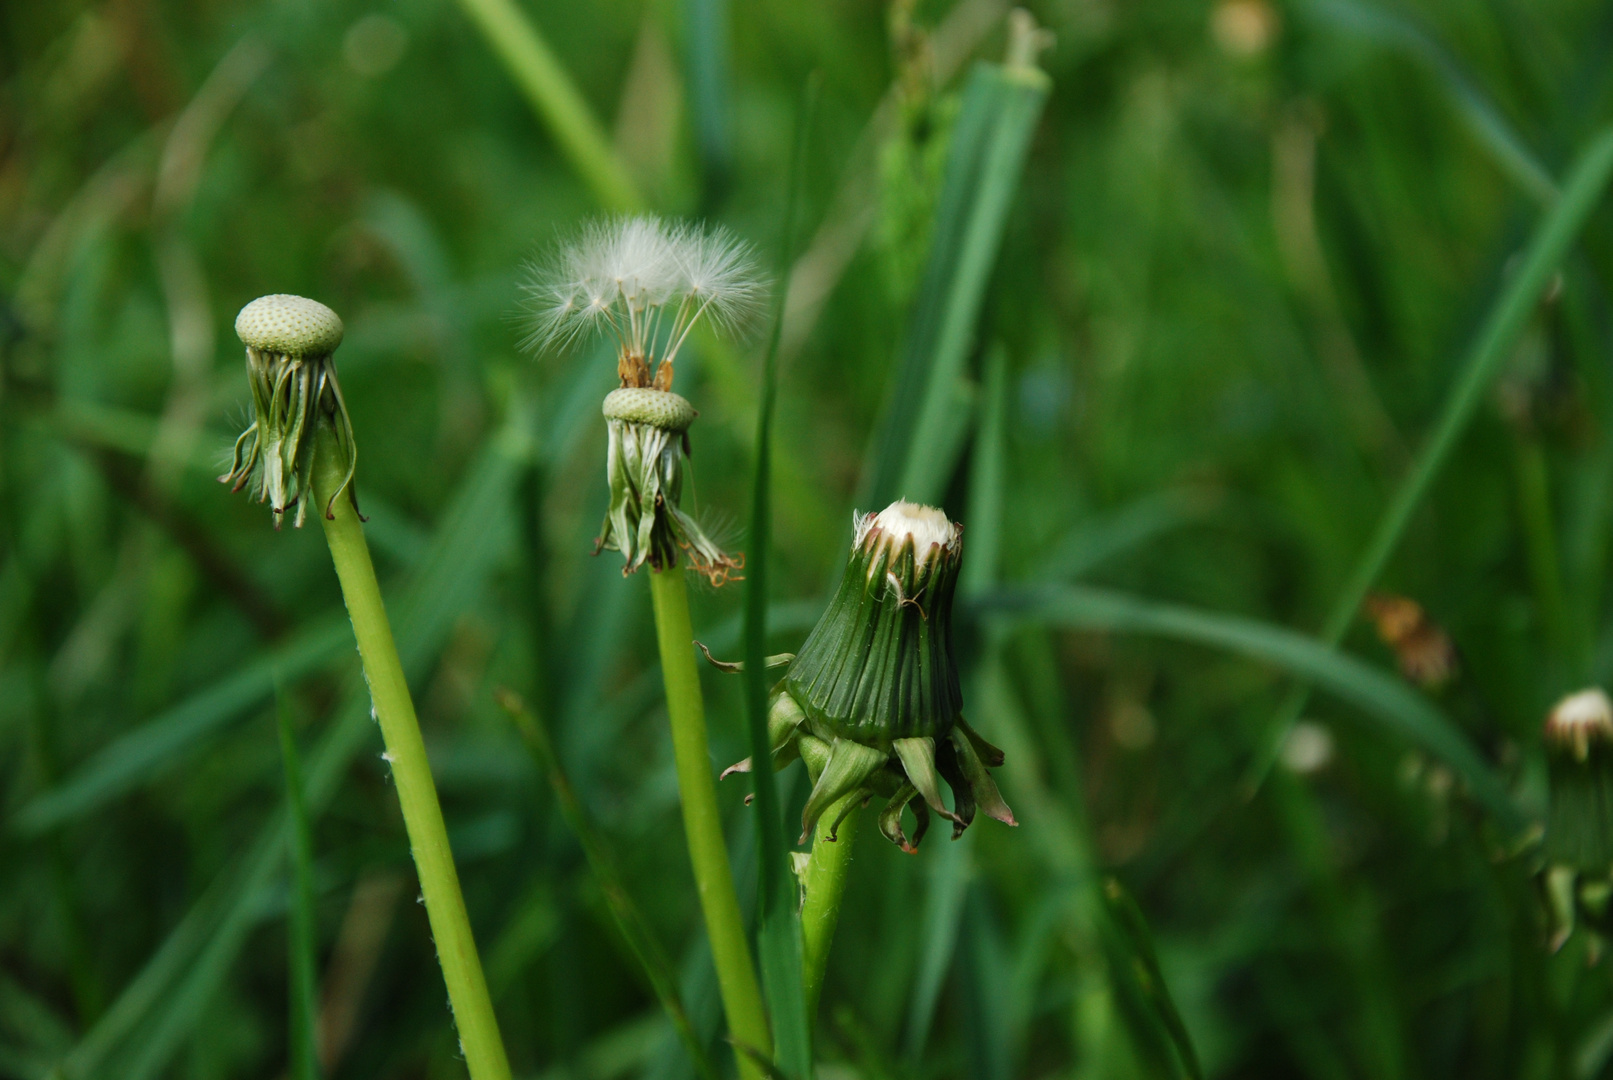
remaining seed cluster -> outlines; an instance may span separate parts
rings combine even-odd
[[[312,472],[323,432],[329,438],[328,449],[340,457],[345,478],[332,494],[330,504],[345,491],[352,499],[356,449],[351,422],[341,393],[332,356],[343,338],[343,323],[334,311],[319,302],[285,293],[260,297],[242,308],[234,327],[246,350],[246,363],[253,400],[254,420],[236,441],[230,470],[219,479],[238,491],[256,478],[256,499],[270,503],[278,528],[286,511],[296,505],[295,525],[301,528],[312,493]],[[329,515],[330,503],[321,509]]]
[[[630,217],[591,225],[537,269],[526,287],[535,319],[527,343],[534,348],[566,345],[597,329],[611,333],[617,341],[619,388],[606,398],[603,408],[609,431],[607,469],[610,503],[596,548],[620,551],[625,557],[624,575],[648,564],[657,571],[675,565],[681,550],[692,567],[717,586],[732,578],[743,558],[726,554],[681,506],[685,462],[690,452],[688,429],[698,414],[687,400],[671,391],[676,356],[699,319],[730,332],[742,328],[758,311],[763,292],[748,247],[722,231],[669,223],[650,217]]]
[[[566,345],[598,329],[610,332],[619,344],[619,375],[623,387],[671,390],[673,362],[695,324],[703,317],[715,327],[732,332],[742,330],[760,309],[763,292],[749,247],[722,230],[664,222],[657,218],[640,216],[595,223],[536,270],[526,287],[535,318],[528,344],[535,348]]]

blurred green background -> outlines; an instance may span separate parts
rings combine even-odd
[[[349,327],[337,361],[360,444],[359,489],[517,1076],[693,1076],[544,781],[492,697],[509,685],[533,702],[635,897],[680,969],[684,999],[722,1066],[731,1069],[682,839],[645,583],[590,555],[605,501],[599,403],[615,372],[606,348],[524,355],[522,267],[589,216],[637,208],[724,223],[777,266],[793,139],[809,75],[820,72],[786,302],[775,462],[772,645],[798,646],[839,571],[853,508],[869,509],[920,378],[947,268],[948,172],[972,63],[1004,58],[1006,2],[433,1],[7,3],[0,19],[0,1076],[32,1078],[283,1077],[287,1064],[287,887],[274,684],[294,714],[315,822],[321,1056],[331,1077],[463,1076],[397,807],[319,529],[273,531],[270,511],[213,483],[249,407],[233,314],[260,293],[297,292],[331,304]],[[995,149],[1006,216],[987,231],[978,317],[967,312],[930,483],[984,565],[961,620],[970,719],[1010,754],[998,777],[1022,827],[986,822],[909,858],[863,829],[824,997],[816,1052],[825,1078],[1183,1076],[1177,1010],[1207,1075],[1222,1077],[1595,1077],[1613,1057],[1613,987],[1587,933],[1550,955],[1528,838],[1482,791],[1536,819],[1546,800],[1538,727],[1554,699],[1610,677],[1612,218],[1593,175],[1576,218],[1561,190],[1613,111],[1613,9],[1583,0],[1048,1],[1033,10],[1055,41],[1038,59],[1052,85],[1023,157]],[[744,543],[763,339],[721,346],[708,338],[679,359],[679,389],[698,405],[691,505],[736,548]],[[1369,585],[1422,607],[1406,627],[1355,613],[1349,582],[1396,491],[1423,466],[1429,481]],[[720,656],[738,654],[741,585],[695,596],[695,628]],[[738,684],[706,680],[715,760],[747,753]],[[742,788],[723,785],[743,892],[756,872]],[[1567,231],[1528,289],[1530,236],[1549,218]],[[1458,417],[1447,452],[1426,452],[1440,416]],[[517,49],[524,28],[541,33],[557,64]],[[1319,683],[1294,716],[1294,669]],[[1321,648],[1332,611],[1344,659]]]

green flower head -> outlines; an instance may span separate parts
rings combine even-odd
[[[626,559],[624,573],[632,573],[647,562],[657,570],[675,565],[680,551],[694,568],[718,586],[731,578],[743,559],[727,555],[680,506],[685,466],[690,450],[688,429],[698,413],[686,399],[672,392],[675,359],[700,319],[721,330],[740,330],[759,310],[762,292],[749,248],[723,231],[668,224],[654,217],[632,217],[594,224],[536,271],[527,289],[536,322],[527,343],[536,348],[565,345],[601,329],[617,339],[619,388],[603,402],[609,431],[607,464],[610,504],[596,548],[620,551]]]
[[[246,366],[253,399],[254,420],[236,441],[230,471],[218,478],[236,490],[254,482],[257,500],[270,502],[278,528],[286,511],[296,505],[295,526],[301,527],[312,491],[312,472],[316,453],[339,454],[344,481],[332,495],[332,502],[344,492],[356,502],[352,484],[356,461],[353,431],[337,379],[332,355],[342,340],[344,329],[338,314],[319,302],[285,293],[260,297],[243,307],[236,320],[235,330],[246,347]],[[321,510],[329,516],[330,504]]]
[[[898,500],[881,512],[855,516],[853,550],[837,593],[774,690],[769,719],[775,769],[801,756],[815,782],[803,813],[803,844],[829,806],[851,794],[847,811],[879,794],[887,800],[878,822],[883,835],[906,851],[915,852],[933,812],[952,822],[954,838],[962,835],[979,810],[1009,825],[1018,824],[987,770],[1002,764],[1004,755],[965,723],[954,651],[951,615],[962,550],[962,527],[934,508]],[[903,809],[912,811],[916,827],[910,839],[903,827]],[[939,781],[945,779],[953,794],[951,810],[942,799]],[[749,759],[724,773],[749,771]]]

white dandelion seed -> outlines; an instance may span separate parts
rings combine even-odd
[[[656,217],[638,216],[593,223],[533,270],[526,287],[532,321],[525,345],[534,349],[566,347],[596,330],[606,330],[616,339],[627,370],[648,372],[651,363],[671,364],[693,328],[702,318],[725,333],[743,333],[762,306],[764,293],[751,248],[724,229],[667,223]]]

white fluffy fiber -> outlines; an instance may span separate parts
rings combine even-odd
[[[708,229],[686,224],[670,224],[652,216],[633,216],[592,224],[533,273],[526,287],[535,320],[527,343],[535,348],[564,345],[600,327],[614,333],[624,350],[646,358],[672,359],[693,325],[702,317],[727,330],[741,329],[758,312],[764,295],[750,248],[722,228]]]

